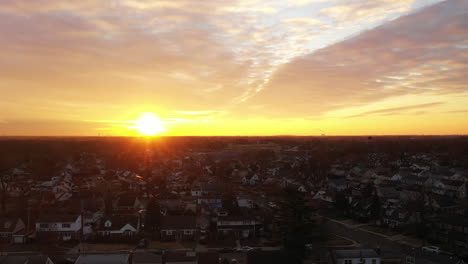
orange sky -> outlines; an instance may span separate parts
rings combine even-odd
[[[57,0],[1,0],[0,5],[0,111],[0,135],[140,135],[132,120],[137,120],[142,113],[154,113],[161,121],[161,135],[326,135],[468,134],[468,22],[468,2],[463,0],[285,0],[281,1],[269,0],[85,0],[79,1]]]

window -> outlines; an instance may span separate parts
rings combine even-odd
[[[168,230],[164,232],[166,232],[166,235],[172,235],[172,230]]]
[[[42,223],[40,224],[40,228],[48,228],[48,224]]]
[[[372,259],[372,264],[377,264],[377,260],[376,259]]]
[[[345,260],[344,259],[344,264],[352,264],[352,260],[347,260],[349,259]]]
[[[192,231],[190,230],[184,230],[184,234],[187,235],[192,235]]]
[[[63,225],[62,223],[62,228],[69,228],[72,226],[68,223],[64,223]]]
[[[11,224],[12,223],[8,221],[4,223],[4,228],[6,229],[10,228]]]

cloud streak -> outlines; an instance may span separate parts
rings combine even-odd
[[[369,111],[362,113],[354,115],[347,116],[346,118],[366,117],[366,116],[378,114],[399,114],[402,112],[409,110],[415,110],[433,107],[433,106],[437,106],[442,104],[445,102],[434,102],[430,103],[420,104],[414,105],[404,106],[388,108]]]
[[[264,90],[251,100],[251,104],[267,106],[263,108],[263,115],[281,117],[296,117],[306,115],[319,115],[331,111],[348,107],[361,106],[390,98],[409,95],[434,96],[467,93],[466,76],[468,69],[468,58],[464,49],[458,47],[468,39],[468,25],[465,18],[468,13],[468,2],[460,0],[453,0],[429,7],[419,12],[395,20],[346,40],[297,58],[281,67],[271,78]],[[278,106],[288,107],[286,112],[283,108]]]

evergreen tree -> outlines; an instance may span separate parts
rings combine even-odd
[[[335,198],[335,208],[341,213],[345,215],[347,214],[349,207],[349,205],[348,200],[345,193],[343,192],[337,192]]]
[[[381,206],[380,197],[379,199],[378,195],[374,195],[372,199],[371,210],[371,218],[375,220],[378,220],[380,217],[381,210]]]
[[[311,211],[309,207],[307,207],[305,198],[303,193],[293,189],[286,189],[284,192],[283,202],[280,204],[281,208],[279,211],[278,221],[279,229],[283,238],[284,248],[290,257],[291,261],[290,263],[301,263],[306,254],[305,244],[307,244],[311,234],[313,225],[311,219]]]
[[[147,206],[146,216],[145,221],[145,229],[146,231],[151,233],[152,237],[154,239],[154,235],[158,230],[160,226],[161,220],[161,212],[159,202],[156,198],[151,198]]]

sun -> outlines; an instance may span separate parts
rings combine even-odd
[[[135,122],[135,127],[141,135],[146,136],[154,136],[164,131],[165,130],[162,125],[162,121],[155,115],[152,113],[142,113],[139,118]]]

